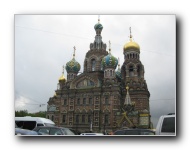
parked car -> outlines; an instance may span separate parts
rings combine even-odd
[[[38,132],[39,135],[75,135],[72,131],[67,128],[61,127],[55,127],[57,126],[51,127],[44,126],[40,126],[35,128],[32,130]]]
[[[131,129],[129,128],[127,129],[122,129],[115,131],[113,135],[155,135],[155,132],[153,130],[149,129],[143,129],[135,128]]]
[[[162,115],[159,119],[156,127],[156,135],[175,135],[175,114],[169,113],[171,114],[166,115]]]

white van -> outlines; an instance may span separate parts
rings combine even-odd
[[[40,126],[55,126],[55,123],[49,119],[44,118],[40,117],[35,117],[27,116],[25,117],[15,117],[15,122],[18,128],[33,130],[35,127]]]
[[[169,115],[164,115],[160,117],[158,122],[157,124],[156,131],[156,135],[175,135],[176,126],[175,125],[175,121],[176,123],[175,119],[175,117],[176,119],[175,114],[167,114]]]

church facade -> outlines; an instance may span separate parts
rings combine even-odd
[[[96,34],[94,42],[90,44],[90,48],[85,56],[84,63],[84,69],[82,73],[78,75],[81,65],[75,58],[75,46],[74,48],[73,59],[67,62],[65,66],[67,73],[67,80],[64,74],[64,66],[62,75],[58,81],[58,86],[53,97],[49,98],[47,110],[47,117],[56,123],[56,125],[74,129],[83,132],[102,132],[106,130],[107,132],[116,130],[123,127],[151,128],[149,100],[150,95],[144,75],[144,67],[140,60],[140,47],[137,43],[133,41],[131,33],[129,41],[123,46],[124,61],[121,67],[118,59],[111,54],[111,43],[109,43],[109,51],[107,51],[107,45],[102,40],[101,34],[103,27],[98,19],[98,23],[94,27]]]

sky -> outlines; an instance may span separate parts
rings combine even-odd
[[[28,110],[28,112],[32,112],[43,111],[47,109],[47,103],[49,98],[53,96],[57,87],[58,80],[63,71],[62,66],[72,59],[73,51],[74,51],[73,47],[76,46],[76,60],[81,64],[81,68],[80,72],[83,72],[83,64],[85,56],[89,49],[90,43],[94,42],[95,33],[94,26],[98,21],[98,15],[20,15],[18,14],[14,16],[14,43],[14,60],[15,64],[14,68],[15,80],[15,86],[14,90],[15,94],[15,110]],[[160,116],[166,114],[176,112],[176,15],[100,15],[100,22],[103,26],[102,34],[102,41],[108,45],[110,39],[111,45],[112,55],[120,59],[120,63],[122,66],[124,60],[123,49],[124,44],[129,41],[130,27],[134,41],[140,45],[140,59],[145,68],[145,72],[144,76],[147,83],[150,94],[150,107],[151,119],[155,127]],[[66,71],[64,71],[65,78],[67,74]]]

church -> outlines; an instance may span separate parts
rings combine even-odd
[[[149,93],[146,81],[144,78],[144,73],[145,71],[144,66],[140,60],[140,46],[134,40],[130,30],[130,35],[128,43],[120,43],[124,45],[123,49],[124,61],[121,67],[120,66],[119,58],[112,55],[111,48],[111,42],[109,42],[108,51],[107,50],[107,45],[103,42],[101,34],[103,30],[103,26],[98,18],[98,22],[94,27],[96,35],[93,43],[90,43],[89,49],[86,54],[83,65],[84,70],[80,75],[79,72],[81,68],[81,64],[75,59],[75,52],[76,48],[74,46],[73,58],[63,65],[63,71],[61,76],[58,80],[57,88],[53,97],[49,98],[46,117],[52,120],[58,126],[70,128],[82,132],[102,132],[106,131],[109,132],[124,128],[145,128],[147,129],[152,127],[149,102],[150,93]],[[65,68],[67,72],[67,77],[65,77],[64,72]]]

